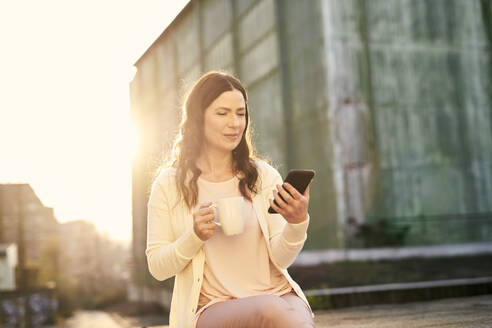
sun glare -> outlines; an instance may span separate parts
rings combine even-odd
[[[136,74],[135,62],[162,32],[188,1],[177,1],[110,2],[86,1],[75,7],[67,2],[30,2],[35,10],[25,11],[25,3],[13,1],[0,11],[0,33],[5,51],[1,53],[0,69],[2,73],[0,88],[3,92],[0,98],[0,183],[28,182],[44,206],[53,208],[57,220],[61,223],[81,219],[92,222],[101,230],[120,240],[130,240],[132,225],[132,164],[139,149],[139,133],[129,111],[129,84]],[[114,6],[119,7],[118,14],[114,14]],[[91,24],[87,25],[87,17],[91,17]]]
[[[139,143],[139,135],[138,130],[135,125],[133,121],[130,119],[128,126],[128,142],[130,159],[133,163],[133,161],[137,155],[138,151]]]

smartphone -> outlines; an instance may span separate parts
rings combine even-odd
[[[284,182],[287,182],[293,186],[296,190],[302,194],[304,194],[305,190],[313,178],[315,174],[315,170],[307,170],[293,169],[289,171],[289,172]],[[274,214],[278,213],[270,206],[268,213]],[[282,196],[279,193],[280,199],[284,200]],[[274,199],[274,203],[278,206],[278,204]]]

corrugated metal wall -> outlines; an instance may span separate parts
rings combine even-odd
[[[280,165],[279,169],[284,177],[290,168],[315,168],[317,175],[311,189],[310,211],[312,218],[305,249],[340,248],[356,245],[347,233],[347,222],[370,223],[386,217],[397,227],[409,226],[406,244],[428,244],[488,240],[492,238],[492,213],[491,50],[491,1],[429,0],[343,0],[296,1],[264,0],[204,0],[191,2],[137,63],[138,72],[131,84],[132,112],[141,132],[141,149],[134,166],[134,247],[136,256],[142,256],[145,245],[145,206],[152,173],[170,147],[180,120],[180,103],[183,93],[202,73],[212,69],[225,69],[238,76],[248,88],[255,142],[260,152]]]
[[[378,167],[376,185],[376,198],[365,219],[371,221],[385,217],[397,226],[409,226],[406,244],[447,243],[492,240],[492,183],[491,78],[492,70],[491,53],[491,1],[423,1],[389,1],[331,0],[322,2],[324,17],[325,42],[329,61],[327,72],[331,100],[329,112],[336,112],[345,98],[351,98],[353,93],[362,93],[364,101],[356,116],[366,117],[370,113],[376,152],[373,163]],[[346,196],[345,204],[358,197],[360,186],[367,184],[364,177],[354,184],[351,172],[360,170],[360,166],[348,167],[342,153],[337,160],[346,180],[337,184]],[[357,212],[357,205],[347,205],[343,213],[348,217]],[[341,145],[341,153],[348,148]],[[368,141],[368,150],[372,150]]]

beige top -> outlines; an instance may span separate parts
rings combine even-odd
[[[206,308],[218,302],[239,298],[263,294],[271,294],[280,296],[290,292],[292,288],[285,276],[276,268],[270,260],[265,239],[262,234],[255,211],[251,202],[245,198],[245,229],[242,234],[229,236],[224,234],[221,227],[217,226],[214,235],[204,243],[205,260],[203,280],[199,298],[197,312],[192,326],[195,327],[199,316]],[[241,196],[239,189],[239,180],[236,176],[224,182],[211,182],[199,177],[197,182],[199,191],[198,200],[195,210],[203,203],[228,197]],[[299,241],[303,241],[308,225],[308,221],[298,224],[293,224]]]

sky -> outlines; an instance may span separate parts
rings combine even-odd
[[[128,243],[131,239],[131,162],[136,150],[138,135],[131,120],[129,105],[129,84],[135,73],[134,63],[173,20],[189,0],[87,0],[81,1],[60,0],[26,1],[0,1],[0,183],[29,183],[44,206],[52,207],[59,223],[81,219],[90,221],[103,233],[107,233],[113,239]]]

